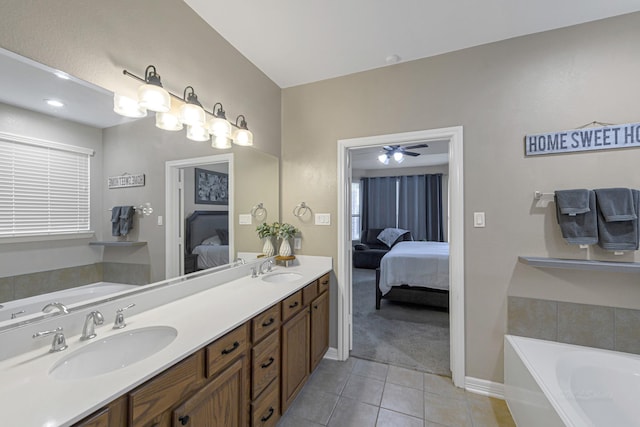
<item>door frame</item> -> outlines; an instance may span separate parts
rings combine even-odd
[[[165,261],[165,278],[175,278],[183,273],[184,258],[183,237],[181,233],[184,216],[183,203],[182,198],[184,194],[179,191],[183,188],[179,178],[181,169],[218,163],[228,163],[228,189],[230,197],[228,202],[229,242],[229,259],[233,260],[234,248],[234,170],[233,153],[224,154],[178,160],[165,162],[165,249],[166,256]]]
[[[337,262],[338,274],[338,360],[347,360],[351,346],[352,322],[352,249],[350,229],[351,215],[350,205],[351,181],[350,149],[445,140],[449,141],[449,231],[450,253],[449,261],[450,283],[449,302],[450,324],[450,365],[453,383],[459,387],[465,387],[465,333],[464,288],[464,198],[463,165],[463,126],[452,127],[339,140],[338,141],[338,258]]]

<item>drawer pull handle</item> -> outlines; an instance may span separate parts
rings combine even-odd
[[[189,423],[190,417],[187,415],[186,415],[178,418],[179,422],[180,420],[181,425],[187,425]]]
[[[314,305],[314,309],[318,309],[318,305]]]
[[[322,285],[326,285],[330,282],[327,280],[323,281],[321,283]]]
[[[270,366],[274,363],[275,359],[272,357],[270,357],[268,362],[261,364],[261,368],[265,369],[266,368]]]
[[[299,304],[299,302],[298,301],[294,302],[295,303],[289,305],[289,308],[294,308],[298,306]]]
[[[262,323],[262,327],[266,327],[271,325],[275,322],[275,318],[271,317],[268,321]]]
[[[221,354],[224,355],[226,355],[236,350],[240,345],[241,344],[237,341],[235,341],[232,346],[231,348],[222,350]]]
[[[274,412],[275,412],[273,407],[270,407],[268,413],[269,411],[268,415],[265,416],[261,418],[261,422],[265,422],[267,421],[273,416]]]

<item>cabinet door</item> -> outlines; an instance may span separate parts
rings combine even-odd
[[[309,352],[310,344],[309,340],[310,324],[309,310],[306,308],[282,325],[281,341],[282,345],[281,386],[281,401],[282,409],[281,414],[285,412],[307,380],[309,373]]]
[[[329,341],[329,305],[328,292],[324,292],[311,303],[311,335],[310,339],[311,347],[311,352],[310,371],[313,371],[321,360],[328,349]]]
[[[87,419],[75,425],[75,427],[109,427],[109,408],[104,408],[103,410]]]
[[[122,396],[109,404],[104,408],[93,414],[82,421],[74,425],[74,427],[127,427],[126,415],[127,416],[126,410],[127,398],[126,396]]]
[[[188,426],[197,427],[247,427],[249,403],[247,377],[248,370],[247,357],[241,357],[215,377],[211,382],[173,411],[172,427]]]

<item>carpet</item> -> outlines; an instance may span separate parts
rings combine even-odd
[[[412,304],[404,304],[381,300],[381,310],[375,310],[375,270],[354,268],[352,288],[353,312],[353,346],[351,356],[435,374],[451,376],[449,360],[449,312]]]

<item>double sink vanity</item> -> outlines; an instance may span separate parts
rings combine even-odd
[[[11,337],[31,338],[34,328],[53,330],[67,324],[57,335],[68,334],[63,340],[69,347],[58,352],[46,337],[31,340],[39,345],[0,361],[0,398],[4,425],[49,427],[60,426],[104,427],[233,426],[275,426],[326,352],[329,344],[329,291],[331,258],[302,256],[299,265],[289,268],[277,267],[272,271],[259,274],[263,261],[255,261],[224,271],[201,275],[143,294],[126,296],[81,310],[55,316],[0,336],[4,345],[12,345]],[[79,324],[97,317],[102,320],[95,328],[96,338],[81,339]],[[113,329],[113,324],[125,327]]]

